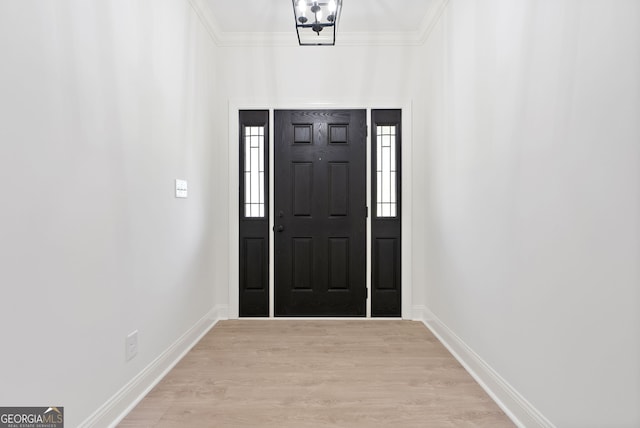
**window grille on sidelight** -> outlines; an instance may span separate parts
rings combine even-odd
[[[396,137],[396,126],[376,126],[377,144],[377,150],[376,154],[377,162],[377,167],[376,171],[377,175],[377,193],[376,206],[377,217],[396,217],[397,213],[397,188]]]
[[[259,218],[265,216],[265,182],[264,178],[265,170],[264,148],[265,140],[265,126],[244,126],[244,133],[245,154],[244,165],[244,186],[245,198],[244,211],[245,217],[250,217]]]

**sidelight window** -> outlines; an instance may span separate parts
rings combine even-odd
[[[376,156],[377,162],[376,171],[377,177],[376,213],[377,217],[397,217],[397,187],[396,136],[396,126],[376,126],[377,143]]]
[[[239,316],[264,317],[269,316],[269,220],[269,150],[269,110],[239,110],[238,143],[237,147],[239,160],[238,173],[239,246]]]
[[[402,289],[401,285],[402,259],[401,219],[402,215],[401,173],[402,163],[401,151],[402,139],[401,123],[402,124],[401,109],[372,109],[371,114],[372,131],[371,146],[371,170],[376,173],[372,177],[372,203],[374,207],[371,223],[371,314],[375,317],[401,317]]]
[[[265,126],[244,126],[244,133],[245,159],[244,166],[244,211],[245,217],[256,218],[261,218],[265,216],[265,152],[264,148],[265,140]]]

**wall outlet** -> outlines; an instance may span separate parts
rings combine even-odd
[[[136,356],[138,352],[138,331],[136,330],[129,334],[126,338],[126,348],[125,353],[126,361],[130,360]]]
[[[188,196],[188,184],[186,180],[176,179],[175,182],[175,197],[178,198],[187,198]]]

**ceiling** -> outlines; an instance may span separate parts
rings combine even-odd
[[[337,45],[341,40],[346,44],[418,44],[424,39],[432,23],[437,19],[447,0],[344,0],[338,28],[339,34]],[[219,45],[249,44],[287,44],[296,42],[292,0],[189,0],[206,24]]]

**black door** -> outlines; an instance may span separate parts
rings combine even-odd
[[[366,110],[336,110],[304,111],[276,110],[274,115],[275,181],[275,316],[366,316]]]

